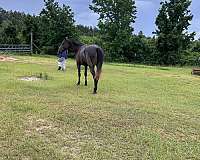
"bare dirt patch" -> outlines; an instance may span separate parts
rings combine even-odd
[[[0,56],[0,62],[7,62],[5,61],[10,62],[12,62],[18,60],[12,57],[6,56]]]
[[[47,73],[37,73],[33,75],[28,75],[21,77],[19,77],[19,80],[26,81],[34,81],[45,80],[49,80],[53,78],[49,77]]]

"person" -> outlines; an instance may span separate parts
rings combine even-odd
[[[66,67],[66,62],[68,51],[67,50],[63,50],[63,51],[58,53],[58,70],[60,70],[65,71]]]

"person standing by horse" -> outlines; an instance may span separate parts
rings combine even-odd
[[[58,70],[60,70],[65,71],[66,69],[66,62],[68,54],[68,52],[66,48],[65,50],[61,51],[58,52]]]

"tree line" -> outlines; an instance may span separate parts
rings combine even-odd
[[[97,27],[92,27],[80,25],[75,25],[74,14],[69,4],[60,6],[55,0],[44,0],[45,5],[40,14],[36,16],[14,11],[6,11],[0,7],[0,43],[30,43],[30,32],[32,32],[34,36],[34,43],[41,49],[44,54],[55,54],[59,45],[65,37],[73,38],[87,44],[94,43],[101,45],[104,49],[106,54],[106,61],[112,61],[129,62],[147,64],[172,65],[199,65],[200,49],[200,40],[194,40],[195,32],[189,33],[188,28],[192,20],[193,16],[189,8],[191,4],[191,0],[169,0],[160,3],[159,13],[155,20],[156,28],[153,32],[153,37],[146,37],[141,30],[138,34],[133,34],[134,30],[133,23],[134,25],[137,15],[137,9],[135,4],[135,0],[92,0],[92,4],[88,7],[95,13],[99,14],[98,25]]]

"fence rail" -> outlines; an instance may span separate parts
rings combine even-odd
[[[0,51],[4,51],[7,52],[5,51],[20,52],[32,52],[31,45],[27,44],[0,44]]]

